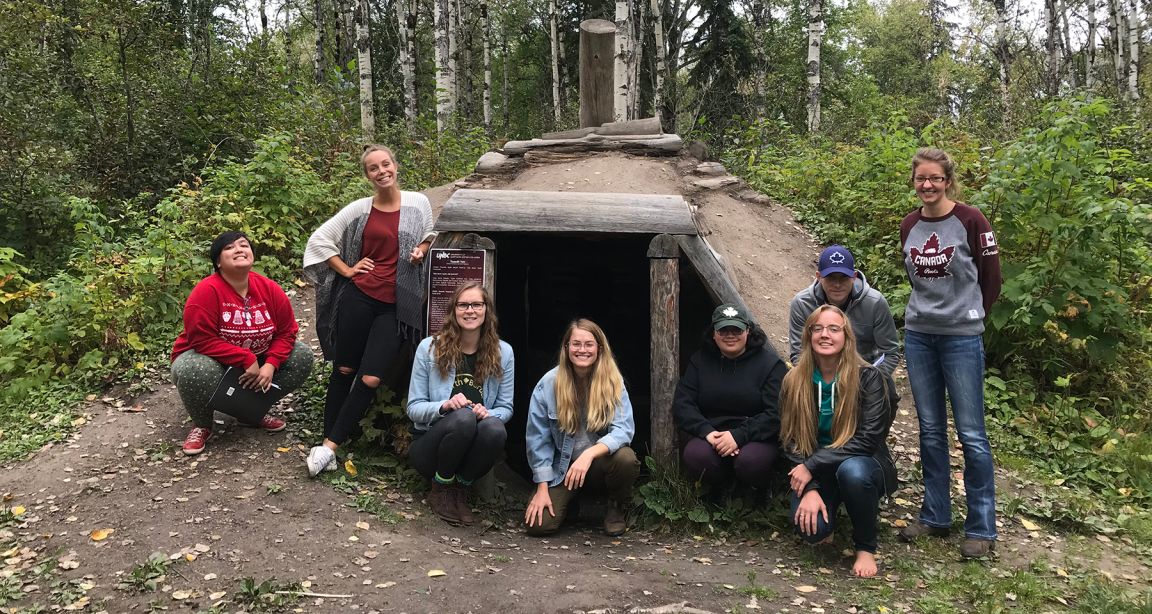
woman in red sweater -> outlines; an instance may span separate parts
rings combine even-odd
[[[309,346],[296,340],[298,328],[288,296],[276,283],[253,271],[254,255],[249,239],[241,232],[224,232],[213,241],[209,253],[215,272],[199,282],[188,297],[183,314],[184,328],[173,346],[171,376],[194,425],[183,445],[184,454],[199,454],[212,434],[213,414],[207,403],[227,368],[234,367],[245,371],[239,378],[242,386],[252,389],[266,389],[274,383],[287,393],[298,388],[311,372],[313,356]],[[257,426],[269,432],[276,432],[286,428],[283,420],[266,415]]]

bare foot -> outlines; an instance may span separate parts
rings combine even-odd
[[[855,561],[853,567],[853,574],[858,577],[866,578],[875,576],[878,570],[876,559],[872,553],[865,551],[857,551]]]

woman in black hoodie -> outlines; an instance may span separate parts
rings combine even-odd
[[[751,321],[742,307],[730,303],[716,307],[702,347],[692,358],[678,385],[673,403],[673,415],[678,428],[684,431],[686,442],[682,451],[683,465],[688,475],[715,489],[733,479],[756,492],[765,492],[769,479],[769,470],[778,455],[780,426],[778,404],[781,381],[787,367],[767,341],[766,333]]]

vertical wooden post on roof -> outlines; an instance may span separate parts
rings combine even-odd
[[[580,128],[597,127],[605,123],[614,121],[614,75],[616,26],[613,22],[601,19],[589,19],[581,22],[579,44],[579,85],[580,107],[579,112]]]
[[[650,243],[647,254],[650,266],[651,352],[651,403],[650,408],[651,430],[651,452],[658,463],[667,466],[675,460],[676,449],[675,438],[676,430],[672,417],[672,400],[679,376],[679,306],[680,298],[679,265],[680,248],[673,235],[661,234],[654,237]]]

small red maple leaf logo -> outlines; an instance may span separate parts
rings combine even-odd
[[[948,268],[954,256],[955,246],[941,248],[939,238],[936,233],[932,233],[921,248],[911,247],[910,252],[912,263],[916,270],[916,276],[921,278],[932,279],[948,277],[951,275]]]

